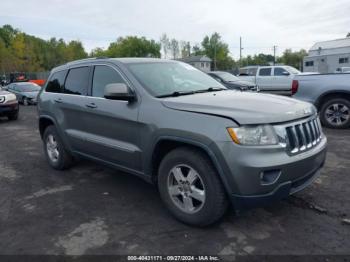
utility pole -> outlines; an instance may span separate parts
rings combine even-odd
[[[242,48],[243,50],[242,45],[242,37],[240,37],[240,57],[239,64],[241,67],[242,53]]]
[[[276,63],[276,50],[277,46],[275,44],[273,47],[274,52],[273,50],[274,54],[274,58],[273,65],[277,64]]]
[[[216,56],[216,44],[218,43],[215,43],[214,46],[214,71],[218,70],[217,69],[217,62],[216,59],[217,61]]]

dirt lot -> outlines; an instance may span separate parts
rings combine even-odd
[[[321,175],[312,186],[290,198],[269,208],[251,210],[236,216],[231,210],[220,223],[205,229],[193,228],[182,224],[173,219],[163,207],[157,192],[156,188],[132,176],[91,163],[81,162],[68,171],[60,172],[52,170],[45,161],[37,126],[36,107],[21,107],[19,121],[9,122],[5,119],[0,119],[0,254],[151,254],[198,254],[241,255],[252,254],[256,255],[287,254],[301,255],[308,254],[329,254],[350,255],[350,225],[343,224],[342,220],[350,217],[350,130],[324,130],[329,140],[328,155],[326,165]]]

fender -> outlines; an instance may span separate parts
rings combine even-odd
[[[345,94],[350,95],[350,91],[342,89],[333,89],[335,90],[330,90],[323,93],[319,96],[315,102],[315,106],[318,108],[320,106],[320,102],[325,96],[335,94],[333,95],[341,94]]]
[[[170,136],[159,136],[153,145],[152,149],[151,153],[152,151],[151,160],[153,157],[153,153],[155,149],[159,142],[166,140],[170,141],[169,140],[186,144],[201,148],[204,152],[206,152],[209,157],[214,165],[224,186],[226,191],[228,194],[232,194],[232,190],[230,186],[224,171],[215,154],[208,145],[205,144],[199,141],[188,139],[182,137]],[[152,166],[152,161],[149,161],[150,165],[148,166]],[[152,168],[148,167],[149,170],[152,170]]]

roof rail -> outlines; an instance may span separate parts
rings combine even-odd
[[[65,63],[67,64],[65,65],[71,65],[77,63],[90,61],[98,59],[108,59],[108,57],[95,57],[91,58],[87,58],[73,61]]]

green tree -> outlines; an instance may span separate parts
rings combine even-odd
[[[277,62],[280,63],[287,65],[292,66],[300,70],[302,70],[303,59],[306,55],[307,57],[307,52],[303,49],[302,49],[298,51],[294,52],[290,49],[286,49],[283,54],[282,56],[277,59]]]
[[[129,36],[127,37],[121,37],[115,42],[111,43],[106,51],[106,56],[111,57],[160,57],[160,51],[161,45],[153,40],[147,40],[145,37]]]
[[[163,51],[163,54],[165,59],[168,58],[168,53],[170,49],[170,41],[166,33],[163,33],[160,39],[161,47]]]
[[[203,53],[209,57],[213,60],[214,70],[219,69],[224,70],[231,69],[234,64],[234,60],[230,57],[228,45],[221,40],[221,36],[217,33],[216,32],[209,36],[205,36],[201,44],[202,45]]]
[[[350,32],[349,32],[346,37],[350,37]]]

